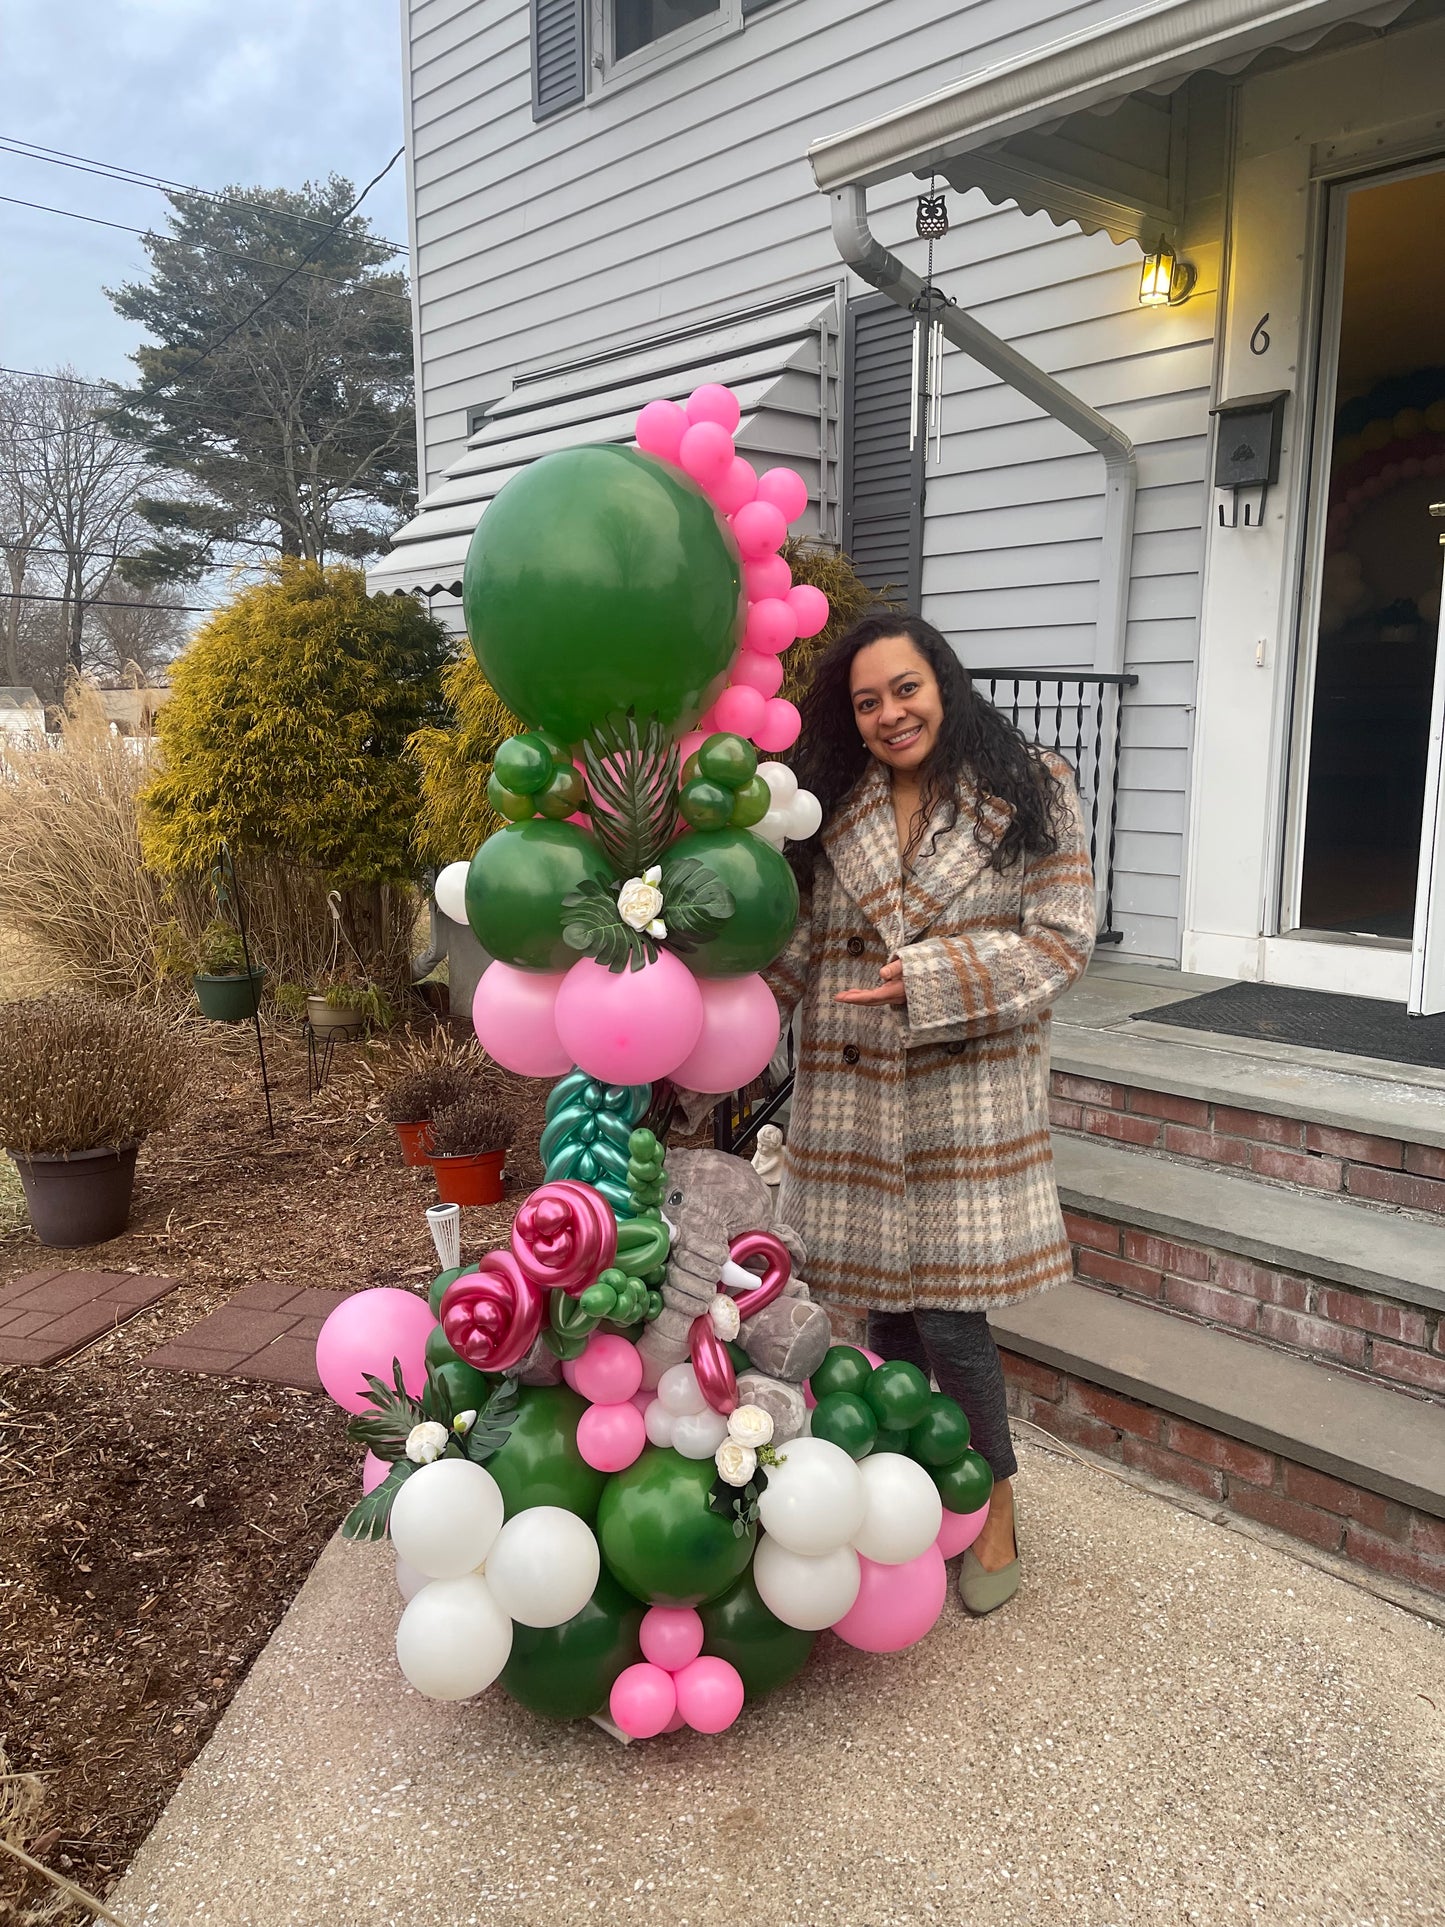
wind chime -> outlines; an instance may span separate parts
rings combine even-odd
[[[916,233],[928,243],[926,278],[923,287],[910,306],[915,318],[913,341],[909,452],[916,447],[921,428],[926,463],[930,440],[933,444],[933,461],[941,460],[944,334],[941,311],[952,303],[933,281],[933,244],[950,231],[945,194],[937,193],[932,175],[928,192],[917,199]]]

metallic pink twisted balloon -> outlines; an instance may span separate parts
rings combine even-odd
[[[725,1416],[738,1407],[737,1383],[732,1360],[726,1346],[713,1329],[709,1313],[704,1313],[694,1320],[689,1331],[690,1358],[699,1388],[711,1408]]]
[[[767,1263],[762,1279],[748,1291],[734,1294],[741,1319],[746,1320],[781,1295],[791,1277],[791,1258],[787,1249],[777,1237],[768,1232],[759,1230],[741,1234],[731,1242],[730,1255],[733,1262],[741,1267],[749,1257],[763,1256]]]
[[[441,1301],[441,1325],[448,1344],[466,1363],[483,1372],[503,1372],[522,1360],[535,1342],[541,1328],[543,1297],[509,1251],[493,1251],[448,1287]]]
[[[614,1263],[617,1247],[617,1222],[611,1207],[594,1187],[576,1180],[557,1180],[543,1184],[527,1198],[517,1213],[511,1232],[512,1251],[525,1276],[540,1288],[558,1288],[573,1296],[582,1294]]]

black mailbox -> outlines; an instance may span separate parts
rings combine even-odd
[[[1258,488],[1261,498],[1253,519],[1246,505],[1244,520],[1245,527],[1262,523],[1265,493],[1278,480],[1284,405],[1289,391],[1277,391],[1221,402],[1209,411],[1218,418],[1214,480],[1215,488],[1232,492],[1233,513],[1226,519],[1224,502],[1219,504],[1219,519],[1222,526],[1237,526],[1237,491]]]

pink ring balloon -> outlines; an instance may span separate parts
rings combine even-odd
[[[736,1378],[730,1354],[713,1329],[708,1314],[704,1313],[694,1320],[689,1333],[690,1360],[701,1392],[712,1409],[725,1416],[737,1409],[738,1401]]]
[[[617,1222],[609,1204],[593,1187],[576,1180],[557,1180],[542,1185],[527,1198],[518,1212],[511,1231],[512,1252],[529,1282],[544,1289],[554,1287],[576,1297],[614,1263],[617,1245]]]
[[[781,1296],[791,1276],[791,1257],[785,1246],[771,1233],[764,1231],[750,1231],[732,1240],[730,1254],[733,1262],[742,1266],[748,1258],[762,1255],[766,1261],[764,1275],[757,1286],[736,1299],[741,1319],[745,1320]]]

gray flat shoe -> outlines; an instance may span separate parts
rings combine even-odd
[[[1007,1566],[996,1570],[985,1569],[971,1549],[964,1552],[958,1579],[959,1596],[967,1612],[976,1617],[985,1616],[1005,1604],[1017,1592],[1020,1580],[1017,1531],[1015,1526],[1015,1557]]]

